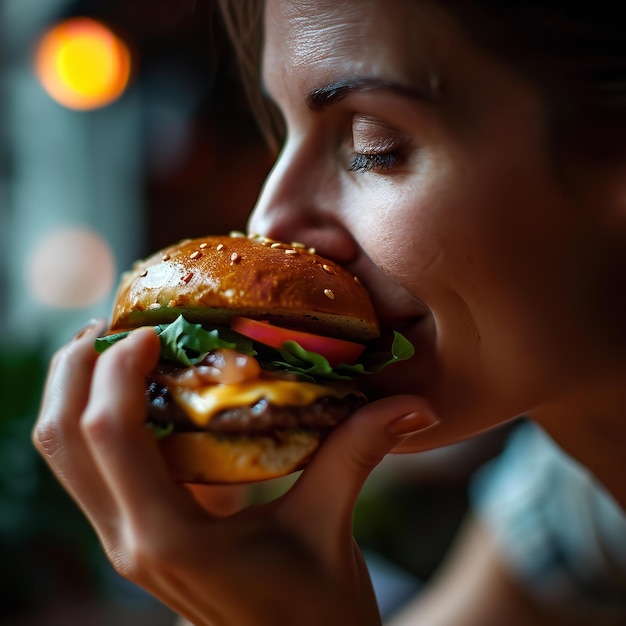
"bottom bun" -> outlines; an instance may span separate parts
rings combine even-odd
[[[293,433],[281,434],[280,439],[267,436],[241,437],[230,438],[216,437],[207,432],[175,433],[160,441],[160,449],[171,474],[177,482],[215,484],[255,482],[283,476],[302,468],[319,445],[321,437],[319,433],[298,431]]]

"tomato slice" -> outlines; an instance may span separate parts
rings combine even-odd
[[[285,328],[273,325],[266,321],[261,321],[243,317],[234,317],[230,323],[233,330],[260,343],[280,349],[286,341],[294,341],[307,351],[314,352],[326,358],[332,367],[342,363],[350,364],[355,362],[365,348],[363,345],[348,341]]]

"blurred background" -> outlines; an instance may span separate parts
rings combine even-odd
[[[106,562],[90,528],[35,454],[29,440],[50,355],[92,317],[109,314],[116,278],[136,259],[178,239],[245,228],[245,221],[272,161],[246,107],[232,54],[211,0],[1,0],[0,9],[0,391],[0,624],[11,626],[171,624],[174,616],[148,595],[121,580]],[[500,438],[492,442],[425,455],[418,461],[393,461],[374,476],[357,509],[355,530],[380,575],[381,587],[390,582],[392,604],[429,577],[466,511],[466,480],[477,463],[498,449]]]
[[[271,161],[242,99],[236,69],[210,0],[88,0],[1,0],[0,7],[0,381],[2,400],[0,412],[0,624],[76,624],[171,623],[171,615],[142,593],[118,580],[104,561],[90,529],[31,449],[30,432],[38,407],[45,370],[51,354],[93,316],[108,316],[118,275],[139,257],[184,237],[241,230]]]

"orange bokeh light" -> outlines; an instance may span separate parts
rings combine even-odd
[[[88,18],[72,18],[56,25],[45,34],[40,41],[36,51],[35,66],[38,78],[49,95],[60,104],[73,110],[88,110],[106,106],[118,98],[125,90],[130,77],[131,65],[131,54],[125,43],[103,24]]]

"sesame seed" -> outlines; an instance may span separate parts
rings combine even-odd
[[[298,254],[297,250],[293,249],[286,249],[285,252],[285,254],[290,255],[296,255]]]
[[[162,256],[162,261],[167,261],[171,258],[169,253],[164,253]]]
[[[307,250],[309,254],[316,254],[316,249],[313,247],[311,247]]]
[[[330,274],[334,274],[334,269],[330,266],[326,264],[323,264],[322,267],[324,271]]]
[[[204,243],[201,243],[199,247],[200,249],[204,249],[208,247],[208,244],[206,242],[202,242]]]
[[[241,257],[238,253],[234,252],[233,254],[232,252],[230,259],[232,264],[238,263],[241,259]]]
[[[234,230],[230,232],[230,237],[233,238],[247,238],[245,233],[241,231],[237,230]]]
[[[335,295],[333,291],[330,289],[324,289],[324,295],[330,299],[333,300],[335,299]]]
[[[259,243],[266,245],[268,245],[273,242],[273,240],[257,233],[250,233],[247,238],[254,240]]]
[[[222,251],[224,248],[224,244],[220,243],[219,245],[218,243],[216,250],[218,251]]]
[[[362,286],[362,285],[358,277],[356,276],[354,276],[354,281],[357,285]]]
[[[278,242],[273,242],[275,243],[271,243],[270,247],[273,248],[282,248],[283,246],[283,244]]]
[[[189,283],[193,276],[193,272],[187,272],[182,278],[182,279],[185,284]]]
[[[161,308],[161,304],[157,302],[153,303],[149,306],[150,311],[151,310],[157,310]]]
[[[146,270],[145,268],[140,274],[140,275],[138,276],[143,277],[147,276],[148,272],[147,268]]]
[[[196,251],[194,251],[189,257],[190,259],[195,260],[201,257],[202,255],[202,253],[198,250]]]
[[[291,245],[294,248],[299,248],[303,249],[306,247],[305,244],[298,242],[292,242]]]

